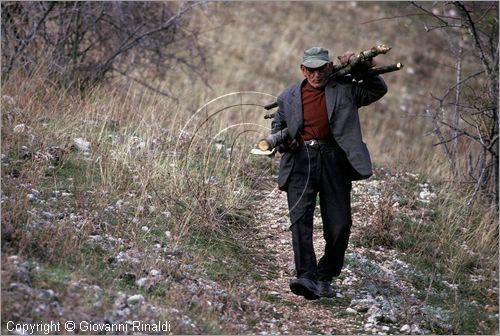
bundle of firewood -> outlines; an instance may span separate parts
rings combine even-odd
[[[346,62],[339,65],[333,65],[333,70],[329,77],[336,78],[344,76],[352,77],[352,80],[358,82],[362,82],[364,78],[399,70],[403,67],[403,63],[397,63],[383,66],[373,67],[373,58],[379,55],[388,53],[391,49],[390,47],[383,45],[377,45],[368,50],[363,51],[358,54],[353,54]],[[251,150],[253,154],[263,154],[268,155],[274,153],[274,149],[284,142],[288,137],[287,129],[283,128],[280,132],[272,134],[258,142],[258,149]],[[278,102],[274,102],[263,107],[267,110],[273,109],[278,106]],[[269,113],[264,116],[265,119],[270,119],[274,118],[275,113]],[[341,56],[337,57],[340,61]]]
[[[388,53],[392,48],[385,45],[377,45],[368,50],[363,51],[356,55],[352,55],[345,64],[333,65],[333,70],[329,77],[336,78],[344,76],[348,76],[352,77],[354,81],[361,82],[363,78],[400,70],[404,66],[400,62],[388,65],[375,67],[366,67],[366,65],[371,64],[374,57],[379,55]],[[263,107],[268,110],[278,107],[278,102],[274,102]],[[274,113],[264,115],[264,119],[271,119],[274,117]],[[366,68],[362,71],[359,71],[360,68]],[[342,56],[338,56],[339,60]]]

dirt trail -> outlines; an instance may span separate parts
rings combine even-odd
[[[278,313],[283,316],[281,323],[277,323],[269,332],[288,333],[292,334],[311,333],[351,334],[362,330],[362,321],[358,317],[345,314],[337,314],[343,312],[349,304],[351,300],[346,300],[345,296],[338,292],[338,297],[330,300],[323,299],[316,301],[308,301],[291,293],[288,284],[289,280],[294,277],[293,251],[291,244],[291,233],[289,229],[288,211],[286,197],[286,193],[275,190],[263,190],[259,192],[267,199],[268,208],[260,213],[259,237],[263,240],[269,255],[269,264],[276,268],[273,272],[262,270],[266,275],[266,280],[259,284],[262,295],[268,300],[274,302]],[[314,239],[316,252],[319,258],[324,247],[324,241],[321,236],[321,224],[315,219],[315,226]]]
[[[388,186],[393,180],[418,186],[416,175],[407,173],[397,176],[386,173],[379,173],[371,179],[354,183],[352,192],[353,226],[343,272],[334,282],[335,298],[309,301],[290,293],[289,280],[294,277],[293,255],[286,198],[286,194],[276,189],[276,177],[267,177],[259,183],[255,193],[262,198],[260,202],[263,206],[256,211],[258,227],[251,232],[257,232],[246,244],[252,242],[256,268],[262,279],[257,281],[251,275],[243,282],[239,280],[224,282],[214,281],[200,263],[190,261],[188,251],[174,249],[167,243],[143,244],[104,232],[90,235],[87,244],[102,251],[106,269],[110,274],[109,280],[122,286],[109,286],[104,278],[74,275],[67,271],[61,276],[47,265],[16,255],[5,254],[2,258],[3,307],[13,307],[10,318],[23,322],[36,321],[41,314],[48,320],[89,320],[106,325],[126,324],[130,320],[158,321],[167,318],[171,323],[174,334],[261,334],[409,334],[452,333],[450,313],[431,305],[426,299],[432,287],[428,282],[429,277],[403,261],[403,256],[393,249],[378,245],[368,248],[363,242],[380,217],[380,209],[392,209],[394,216],[401,213],[414,217],[425,212],[432,190],[425,184],[416,193],[415,200],[410,208],[396,193],[387,194]],[[315,214],[315,247],[318,258],[322,255],[324,246],[319,210]],[[58,225],[76,225],[81,222],[82,214],[70,214],[68,222],[54,222]],[[436,274],[432,279],[432,286],[451,286]],[[47,200],[47,209],[57,209],[60,199]],[[42,225],[50,225],[51,219],[46,219]],[[231,266],[232,259],[228,259],[227,266]]]
[[[286,193],[272,188],[274,184],[270,180],[258,193],[265,198],[266,208],[259,212],[259,240],[265,246],[268,257],[267,264],[259,266],[266,280],[257,284],[261,298],[274,304],[275,316],[255,326],[258,332],[301,334],[307,333],[354,334],[364,333],[377,334],[426,334],[431,332],[422,326],[420,317],[425,315],[424,311],[433,311],[435,319],[442,322],[441,328],[448,329],[446,313],[428,306],[418,299],[417,290],[409,283],[407,275],[417,273],[411,266],[400,260],[396,251],[380,247],[371,249],[351,244],[347,250],[345,266],[342,273],[333,283],[337,296],[331,299],[324,298],[314,301],[308,301],[291,293],[287,283],[294,277],[294,267],[286,197]],[[352,191],[353,223],[351,242],[356,241],[361,232],[371,221],[370,217],[380,198],[381,186],[384,182],[376,179],[354,182]],[[321,225],[321,219],[318,206],[314,221],[314,246],[318,258],[322,256],[324,247]]]

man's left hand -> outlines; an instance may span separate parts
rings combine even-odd
[[[360,73],[374,67],[376,64],[372,57],[362,62],[360,62],[355,65],[352,70],[353,73]],[[343,66],[348,64],[350,59],[355,55],[355,53],[351,51],[346,51],[340,56],[339,57],[340,62]]]
[[[339,58],[341,65],[346,65],[349,61],[349,60],[354,54],[355,53],[351,51],[347,51],[343,53]]]

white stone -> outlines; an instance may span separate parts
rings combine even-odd
[[[354,314],[354,315],[358,313],[355,309],[348,307],[347,309],[346,307],[346,312],[350,314]]]
[[[411,327],[407,324],[406,324],[402,326],[400,330],[400,332],[407,332],[411,330]]]
[[[91,143],[88,141],[82,138],[76,138],[73,140],[75,145],[80,151],[85,152],[86,152],[90,151]]]
[[[87,238],[92,242],[99,242],[103,241],[103,237],[99,235],[91,235]]]
[[[13,129],[14,133],[23,133],[28,131],[31,129],[27,125],[23,123],[24,124],[19,124],[14,127]]]
[[[143,295],[139,294],[138,294],[130,296],[127,300],[127,303],[131,305],[140,304],[144,302],[144,298]]]
[[[7,95],[3,95],[2,98],[5,102],[11,105],[15,105],[16,103],[15,99],[11,96]]]
[[[137,280],[136,280],[135,284],[140,288],[144,287],[147,281],[147,278],[143,277],[145,278],[141,278]]]
[[[411,333],[414,334],[420,334],[421,332],[420,327],[419,329],[418,325],[414,324],[412,324],[411,329]]]
[[[37,198],[34,194],[30,193],[27,195],[28,200],[33,201],[37,200]]]
[[[28,331],[27,331],[24,329],[20,328],[16,328],[14,333],[16,334],[14,335],[29,335]]]
[[[49,212],[45,211],[43,211],[42,213],[41,211],[41,216],[45,219],[54,219],[55,217],[55,215]]]

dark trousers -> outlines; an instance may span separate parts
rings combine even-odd
[[[352,223],[351,214],[350,194],[352,185],[349,173],[350,166],[344,152],[336,145],[323,145],[307,146],[301,145],[294,154],[294,166],[287,184],[287,197],[290,214],[292,238],[296,270],[298,279],[304,277],[314,281],[331,281],[333,277],[339,275],[343,266],[345,253],[348,243]],[[318,192],[323,226],[323,235],[326,242],[324,254],[317,263],[313,245],[313,218]]]

